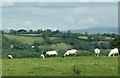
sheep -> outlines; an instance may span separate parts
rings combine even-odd
[[[63,55],[63,59],[65,56],[73,55],[76,55],[77,57],[77,50],[75,49],[71,49],[73,50],[69,50]]]
[[[97,56],[98,57],[100,53],[100,51],[97,47],[94,51],[95,52],[95,56]]]
[[[115,49],[112,49],[108,55],[110,57],[112,54],[113,56],[113,58],[115,54],[118,54],[119,57],[119,52],[118,48],[113,48]]]
[[[13,49],[14,47],[11,43],[10,49]]]
[[[45,58],[43,54],[41,54],[41,58]]]
[[[12,55],[8,55],[9,60],[10,59],[13,59]]]
[[[31,46],[33,48],[36,46]]]
[[[48,56],[57,56],[58,58],[58,54],[57,51],[46,51],[48,52],[44,52],[44,56],[46,54]]]

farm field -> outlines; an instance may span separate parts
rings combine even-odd
[[[45,46],[37,46],[41,49],[45,49],[49,48],[53,49],[57,49],[63,51],[61,50],[66,50],[72,48],[72,46],[70,45],[68,45],[64,43],[59,43],[57,44]]]
[[[15,40],[20,42],[24,44],[26,43],[30,45],[31,44],[36,40],[40,42],[44,41],[45,40],[41,37],[30,37],[18,36],[10,35],[4,34],[4,36],[11,40]]]
[[[80,57],[65,57],[67,58],[54,57],[42,59],[43,58],[32,58],[16,59],[3,59],[2,62],[2,72],[3,76],[117,76],[118,74],[118,57],[109,57],[102,56],[98,57],[90,56],[83,57],[84,56]]]

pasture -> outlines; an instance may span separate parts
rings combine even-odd
[[[65,57],[67,58],[54,57],[42,59],[43,58],[33,58],[15,59],[3,59],[2,62],[2,72],[3,76],[117,76],[118,74],[118,57],[109,57],[111,58],[104,56],[97,57],[91,56],[86,57],[81,56],[83,57]]]
[[[41,49],[47,49],[51,48],[52,49],[56,49],[62,51],[69,49],[73,48],[71,47],[73,46],[63,43],[59,43],[57,44],[50,45],[44,46],[37,46]]]
[[[4,36],[11,40],[15,40],[20,42],[24,44],[26,44],[26,43],[30,45],[31,45],[35,40],[41,42],[45,40],[41,37],[28,37],[24,36],[26,37],[22,36],[18,36],[12,35],[4,34]]]

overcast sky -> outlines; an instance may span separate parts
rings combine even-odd
[[[55,30],[57,29],[62,30],[79,29],[84,29],[94,27],[117,27],[118,25],[118,3],[116,2],[6,2],[8,3],[3,3],[2,14],[3,19],[1,20],[3,21],[2,28],[5,29],[18,29],[22,28],[27,29],[50,29]]]

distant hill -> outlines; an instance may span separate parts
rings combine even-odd
[[[92,33],[96,33],[94,34],[99,33],[116,33],[117,35],[118,31],[118,27],[93,27],[93,28],[79,29],[72,29],[71,32],[76,33],[74,32],[81,33],[86,33],[84,32]],[[5,29],[3,29],[5,33],[6,32],[9,33],[9,30]],[[61,32],[67,32],[69,30],[61,30]]]
[[[116,33],[117,35],[118,31],[118,27],[95,27],[93,28],[80,29],[75,29],[70,31],[74,33],[76,32],[79,33],[86,33],[84,32],[92,33],[96,33],[94,34],[99,33]],[[64,30],[61,32],[67,32],[69,30]]]

